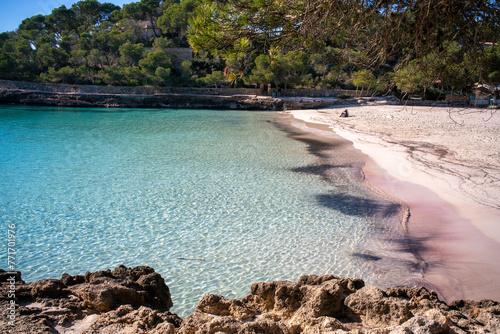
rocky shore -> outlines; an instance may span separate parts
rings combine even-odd
[[[130,268],[121,265],[113,270],[100,271],[73,276],[64,273],[60,279],[45,279],[32,283],[22,281],[20,272],[11,273],[0,270],[0,280],[4,293],[0,294],[1,312],[0,332],[8,333],[171,333],[362,333],[497,333],[500,326],[500,303],[491,300],[473,301],[460,300],[447,304],[439,300],[436,294],[421,287],[380,289],[365,285],[361,279],[342,278],[331,275],[318,276],[314,275],[300,277],[299,282],[283,281],[253,284],[249,295],[240,300],[226,298],[219,295],[205,294],[196,306],[195,312],[184,319],[169,311],[175,301],[161,275],[152,268],[144,266]],[[17,303],[12,308],[12,299]]]
[[[68,107],[92,107],[96,108],[100,107],[127,108],[183,108],[226,109],[249,110],[284,110],[283,101],[275,98],[246,95],[219,96],[215,95],[181,94],[156,94],[152,95],[140,94],[104,94],[82,93],[67,93],[40,91],[16,90],[2,90],[0,93],[0,104],[15,104]]]
[[[364,104],[374,98],[352,98],[345,100],[334,97],[285,97],[275,98],[263,95],[247,94],[218,95],[206,94],[174,93],[122,93],[118,94],[112,93],[91,93],[47,91],[23,89],[0,89],[0,104],[10,104],[44,106],[72,107],[107,108],[165,108],[188,109],[220,109],[243,110],[278,111],[293,109],[306,109],[323,108],[343,104]],[[382,98],[385,103],[394,102],[393,99]]]
[[[259,89],[243,88],[201,88],[179,87],[150,87],[146,86],[132,87],[80,85],[54,84],[35,82],[27,82],[0,80],[0,104],[38,105],[43,106],[107,108],[138,108],[219,109],[279,111],[290,109],[322,108],[345,103],[363,103],[369,97],[360,97],[344,100],[334,96],[349,93],[358,96],[358,91],[335,90],[322,92],[321,90],[307,90],[303,91],[291,90],[287,92],[287,96],[277,98],[265,95]],[[301,93],[310,97],[302,97]]]

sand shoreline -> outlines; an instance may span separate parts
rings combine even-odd
[[[410,209],[410,216],[406,226],[409,244],[425,262],[423,278],[426,286],[436,290],[442,299],[449,302],[458,299],[500,299],[500,213],[500,145],[497,140],[500,129],[500,116],[493,110],[454,109],[430,107],[409,107],[386,105],[354,106],[350,105],[317,110],[298,110],[286,111],[297,119],[313,123],[326,125],[338,135],[352,142],[356,148],[370,157],[364,168],[367,182],[392,197],[403,201]],[[350,118],[338,118],[339,114],[347,108],[350,113]]]

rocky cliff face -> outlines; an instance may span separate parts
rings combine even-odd
[[[254,95],[233,95],[229,96],[211,95],[181,94],[110,94],[88,93],[68,93],[44,91],[20,90],[15,89],[11,90],[0,90],[0,104],[15,104],[72,107],[109,107],[132,108],[186,108],[193,109],[198,108],[250,110],[284,110],[283,100],[267,97],[258,97]]]
[[[15,104],[68,107],[121,108],[188,108],[252,110],[279,111],[287,109],[300,109],[323,108],[341,104],[366,104],[381,99],[384,103],[393,104],[398,101],[391,97],[378,98],[364,97],[341,99],[334,96],[341,94],[359,96],[360,91],[333,90],[303,89],[286,90],[286,97],[274,98],[264,95],[259,89],[245,88],[202,88],[182,87],[118,86],[76,85],[0,80],[0,104]]]
[[[302,276],[298,282],[284,281],[254,284],[249,295],[240,300],[228,299],[222,296],[210,294],[204,295],[197,305],[194,313],[183,320],[169,311],[172,304],[172,298],[163,278],[150,267],[128,268],[122,265],[116,269],[74,276],[65,274],[59,279],[46,279],[33,283],[24,283],[19,272],[14,274],[0,270],[1,291],[8,291],[15,284],[16,309],[14,323],[9,323],[11,296],[4,294],[0,295],[2,314],[0,329],[1,333],[172,333],[277,333],[284,334],[307,333],[481,333],[498,333],[500,329],[500,303],[489,300],[476,301],[457,301],[448,305],[438,299],[437,295],[423,288],[395,288],[384,291],[364,284],[360,279],[342,278],[330,275],[320,276]]]

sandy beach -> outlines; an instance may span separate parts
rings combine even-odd
[[[489,299],[500,300],[500,206],[500,115],[496,110],[437,107],[418,107],[390,105],[375,101],[364,105],[337,106],[325,109],[291,110],[285,112],[307,123],[327,125],[334,133],[352,142],[354,146],[370,158],[363,169],[368,184],[390,196],[404,202],[410,209],[410,219],[401,222],[408,236],[408,245],[424,261],[423,284],[436,291],[442,299],[448,302],[459,299]],[[339,118],[340,113],[347,108],[349,112],[349,118]]]

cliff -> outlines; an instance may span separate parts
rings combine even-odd
[[[449,305],[439,300],[435,293],[419,287],[409,288],[391,288],[384,291],[364,284],[360,279],[342,278],[331,275],[317,276],[302,276],[297,282],[283,281],[253,284],[249,295],[240,300],[230,299],[217,295],[207,294],[199,301],[193,314],[183,319],[168,310],[173,304],[169,290],[160,274],[149,267],[129,268],[121,265],[115,269],[73,276],[65,274],[59,279],[46,279],[33,283],[22,282],[21,272],[11,273],[0,270],[1,291],[14,291],[17,306],[12,307],[13,294],[2,294],[0,298],[3,319],[0,323],[0,330],[4,333],[165,333],[173,334],[212,333],[280,333],[284,334],[309,333],[496,333],[500,327],[500,303],[489,300],[477,301],[456,301]]]
[[[343,100],[334,96],[341,94],[349,93],[355,96],[360,95],[358,91],[335,90],[287,90],[285,97],[275,98],[264,95],[259,89],[243,88],[208,88],[172,87],[151,87],[145,86],[131,87],[109,86],[76,85],[0,80],[0,104],[13,104],[68,107],[119,108],[186,108],[256,110],[272,111],[290,109],[322,108],[338,104],[353,103],[365,103],[369,97],[361,97]]]
[[[283,100],[266,97],[260,97],[253,95],[233,95],[229,96],[211,95],[185,94],[164,93],[160,94],[111,94],[89,93],[68,93],[43,91],[19,90],[4,90],[0,91],[0,104],[15,104],[70,107],[96,107],[133,108],[185,108],[194,109],[198,108],[209,109],[228,109],[251,110],[284,110]]]

